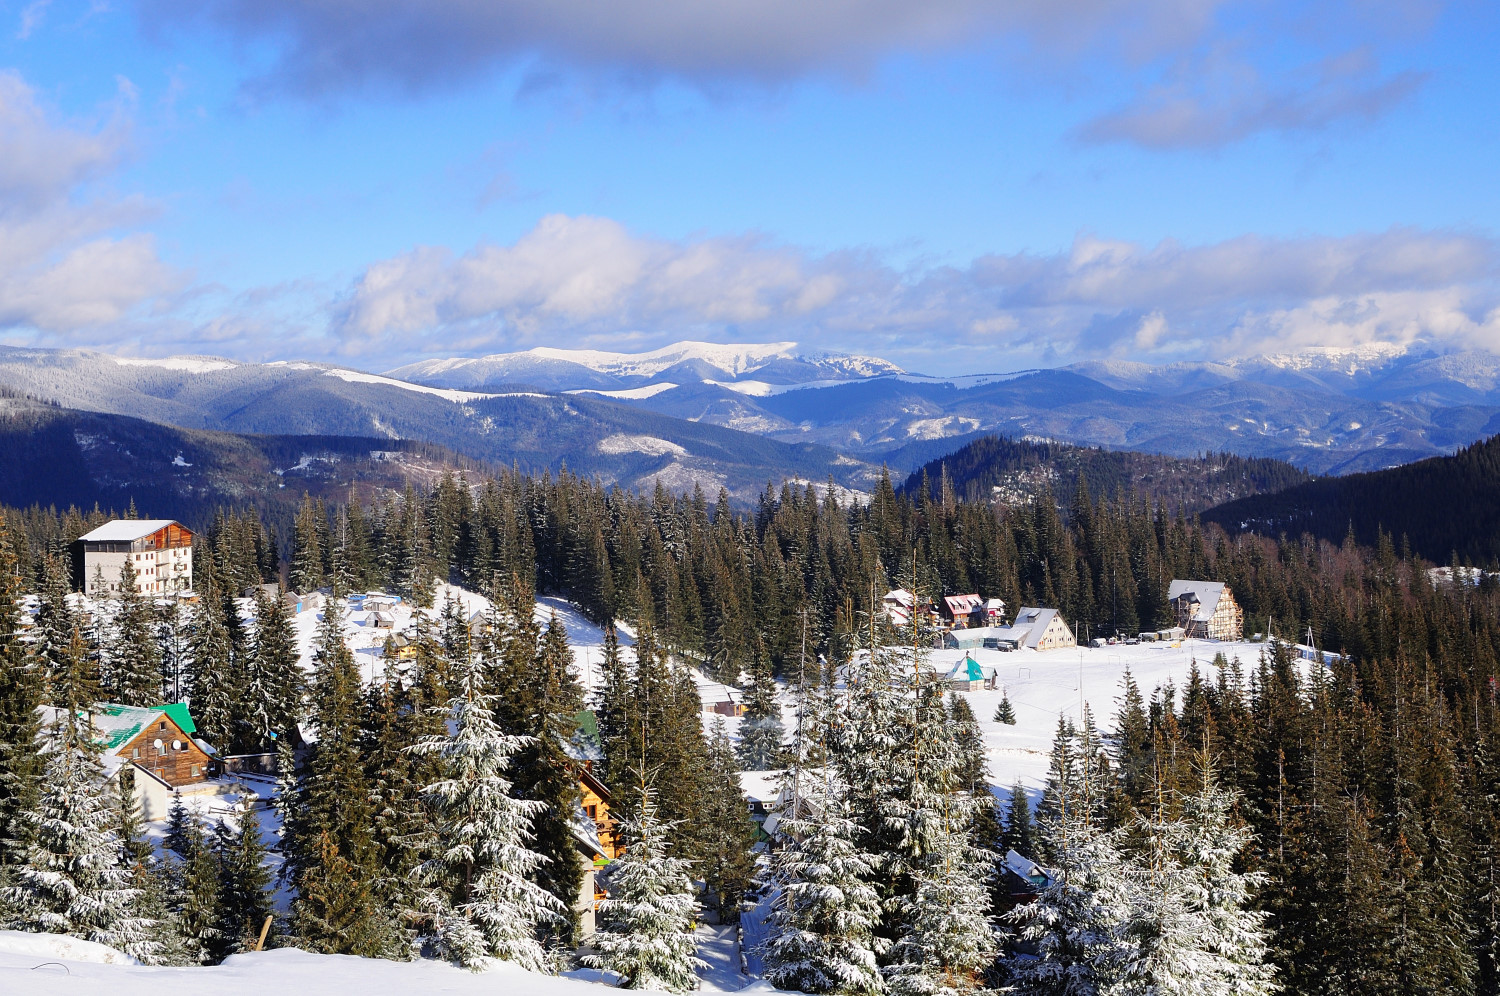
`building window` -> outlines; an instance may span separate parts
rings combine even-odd
[[[198,765],[192,765],[191,768],[191,777],[197,778],[200,774],[200,769]]]

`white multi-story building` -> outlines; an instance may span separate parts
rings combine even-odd
[[[83,590],[90,595],[105,595],[119,591],[120,576],[126,561],[130,562],[136,574],[136,587],[142,594],[155,595],[192,591],[192,532],[174,520],[113,520],[80,538],[83,554]]]

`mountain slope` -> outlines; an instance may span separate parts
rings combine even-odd
[[[1204,520],[1217,522],[1232,531],[1251,531],[1268,535],[1308,533],[1338,543],[1352,529],[1359,542],[1375,543],[1378,529],[1409,540],[1415,552],[1442,564],[1455,555],[1490,565],[1500,559],[1500,435],[1464,448],[1452,456],[1432,458],[1390,469],[1308,482],[1279,492],[1234,500],[1204,513]]]
[[[142,510],[179,519],[193,527],[205,526],[219,507],[252,505],[262,510],[269,522],[286,524],[304,491],[318,497],[347,499],[352,488],[365,499],[374,489],[429,485],[445,472],[471,470],[479,474],[490,468],[432,444],[376,438],[313,436],[255,436],[179,428],[124,416],[69,410],[0,391],[0,467],[0,505],[125,508],[133,501]]]
[[[555,472],[566,466],[575,472],[630,487],[651,487],[658,477],[673,488],[704,487],[711,494],[721,487],[748,501],[767,483],[789,476],[822,481],[831,476],[841,485],[862,491],[874,477],[874,468],[813,443],[780,441],[722,426],[670,417],[602,397],[524,391],[473,392],[437,389],[343,368],[301,363],[239,364],[208,358],[175,358],[163,361],[120,360],[98,352],[0,349],[0,384],[76,409],[129,416],[186,428],[259,434],[344,436],[426,440],[475,460]]]
[[[944,476],[957,496],[970,500],[1026,501],[1046,487],[1060,503],[1069,503],[1082,476],[1095,500],[1130,491],[1188,515],[1239,497],[1277,491],[1308,481],[1308,474],[1282,461],[1221,454],[1184,458],[987,436],[976,440],[950,454],[927,463],[907,479],[903,487],[908,493],[920,494],[924,477],[933,496],[938,497]]]

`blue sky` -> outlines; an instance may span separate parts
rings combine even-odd
[[[999,5],[971,0],[832,0],[819,7],[778,0],[620,0],[606,8],[587,0],[373,0],[358,6],[330,0],[34,0],[0,6],[0,342],[149,353],[204,352],[249,359],[314,358],[379,369],[424,356],[568,345],[632,349],[689,337],[731,342],[795,339],[814,347],[874,352],[925,372],[1003,369],[1100,357],[1165,361],[1327,345],[1424,340],[1440,348],[1500,348],[1500,200],[1493,174],[1500,147],[1500,18],[1493,4],[1367,0],[1310,5],[1224,0],[1040,0]]]

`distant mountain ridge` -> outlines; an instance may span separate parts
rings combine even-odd
[[[900,461],[901,471],[942,451],[929,443],[955,448],[984,435],[1032,436],[1086,445],[1190,456],[1211,451],[1280,459],[1319,473],[1350,473],[1442,454],[1500,430],[1500,357],[1485,352],[1443,353],[1422,344],[1325,347],[1223,361],[1181,362],[1158,366],[1123,360],[1087,361],[1060,368],[944,377],[910,373],[884,361],[803,352],[793,343],[727,346],[681,343],[640,354],[543,349],[471,360],[430,360],[390,372],[437,387],[476,390],[531,384],[558,391],[599,394],[628,405],[696,422],[707,422],[787,441],[819,443],[868,462]]]
[[[475,460],[555,473],[562,469],[632,488],[651,488],[658,479],[675,490],[701,486],[712,496],[721,486],[745,501],[758,494],[767,481],[787,477],[836,483],[855,491],[867,490],[879,468],[808,441],[782,441],[705,421],[686,420],[590,395],[565,395],[532,390],[476,392],[424,386],[342,367],[296,362],[256,364],[201,357],[140,360],[81,350],[41,350],[0,347],[0,385],[72,409],[126,416],[189,429],[255,434],[365,437],[428,441]]]
[[[900,367],[878,358],[837,353],[800,353],[795,342],[737,345],[685,341],[639,353],[545,347],[473,358],[427,359],[388,371],[389,376],[437,387],[479,389],[489,385],[527,384],[554,391],[630,389],[650,383],[717,380],[736,381],[751,378],[774,384],[797,384],[821,380],[843,380],[902,373]]]
[[[1351,531],[1360,543],[1375,544],[1380,530],[1390,536],[1398,548],[1405,538],[1416,553],[1443,565],[1456,556],[1491,568],[1500,562],[1500,435],[1466,447],[1451,456],[1437,457],[1386,470],[1307,482],[1276,493],[1239,498],[1203,513],[1204,520],[1219,523],[1231,532],[1249,531],[1271,536],[1309,533],[1337,544]]]
[[[1350,474],[1444,454],[1500,431],[1500,357],[1486,352],[1440,352],[1425,346],[1326,348],[1216,362],[1183,362],[1157,366],[1123,360],[1090,361],[1059,368],[941,377],[912,373],[879,358],[806,350],[792,342],[734,345],[686,342],[638,353],[542,348],[478,358],[433,358],[382,375],[319,362],[244,363],[215,357],[132,358],[88,351],[0,348],[0,384],[74,408],[115,413],[191,428],[250,433],[346,435],[428,440],[475,459],[556,471],[562,467],[632,487],[663,481],[748,497],[771,479],[834,480],[839,486],[866,492],[883,463],[901,473],[992,434],[1187,457],[1216,452],[1281,460],[1318,474]]]

